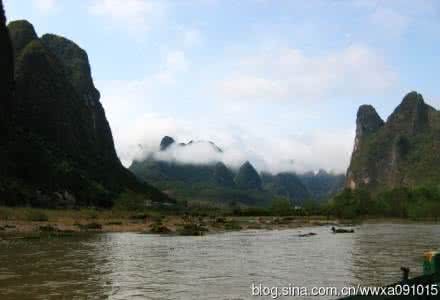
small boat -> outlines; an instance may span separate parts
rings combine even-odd
[[[383,290],[392,290],[398,292],[398,291],[403,292],[399,295],[393,295],[395,296],[378,294],[374,295],[360,295],[360,294],[338,299],[342,300],[374,299],[376,300],[397,299],[407,299],[421,300],[440,299],[440,251],[433,251],[425,253],[423,265],[423,275],[409,279],[409,268],[402,267],[401,269],[403,273],[402,280],[396,283],[383,287]],[[408,293],[404,295],[404,291],[408,291]],[[406,288],[403,291],[402,286]]]
[[[335,229],[337,228],[333,227],[331,229],[333,233],[354,233],[354,229],[345,229],[341,228]]]

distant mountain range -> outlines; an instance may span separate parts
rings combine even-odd
[[[71,206],[88,206],[111,207],[122,192],[130,191],[144,195],[145,199],[156,201],[171,201],[168,196],[148,184],[139,182],[128,170],[124,168],[117,157],[110,128],[100,101],[100,95],[92,80],[88,58],[86,52],[73,42],[63,37],[51,34],[38,37],[32,25],[27,21],[13,21],[7,27],[1,0],[0,3],[0,133],[0,205],[26,205],[50,207]]]
[[[140,179],[154,184],[174,197],[195,200],[236,201],[248,204],[268,204],[275,197],[287,197],[293,204],[300,205],[307,199],[326,199],[333,194],[339,191],[343,186],[345,178],[343,175],[334,175],[321,171],[317,173],[309,173],[298,175],[294,173],[281,173],[273,175],[268,173],[259,174],[250,162],[245,162],[239,169],[229,168],[221,160],[205,164],[184,163],[177,160],[161,160],[159,154],[169,151],[179,150],[180,147],[190,147],[184,149],[191,151],[191,146],[203,144],[209,147],[214,151],[222,153],[222,149],[213,142],[209,141],[191,141],[187,143],[177,143],[173,137],[165,136],[162,140],[158,152],[149,155],[143,160],[133,162],[129,169]]]
[[[440,182],[440,112],[425,103],[422,95],[416,92],[411,92],[405,96],[403,100],[384,123],[372,105],[364,105],[360,107],[357,114],[355,143],[350,165],[347,172],[346,187],[353,189],[365,189],[374,193],[402,187],[435,186]]]
[[[310,193],[313,199],[324,200],[328,199],[332,196],[341,191],[344,186],[345,180],[345,174],[333,174],[321,169],[317,172],[307,172],[302,174],[298,174],[298,176],[301,181]]]

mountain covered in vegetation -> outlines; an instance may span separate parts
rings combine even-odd
[[[260,176],[250,162],[246,161],[239,169],[235,178],[235,180],[237,187],[241,189],[252,190],[262,190],[262,184]]]
[[[290,199],[298,199],[302,200],[298,203],[295,204],[301,204],[301,201],[304,200],[312,198],[312,195],[307,188],[300,179],[299,176],[293,173],[282,172],[275,175],[264,173],[262,175],[262,180],[264,189],[270,191],[272,194]]]
[[[439,170],[440,164],[440,112],[426,104],[421,94],[413,91],[405,96],[403,100],[384,123],[372,106],[366,105],[360,107],[357,114],[355,143],[350,165],[347,172],[346,186],[351,189],[364,189],[373,193],[399,188],[412,188],[420,186],[428,186],[437,185],[440,180],[440,174]]]
[[[292,204],[301,205],[304,201],[317,195],[316,199],[327,198],[342,188],[344,181],[343,177],[325,173],[321,173],[311,178],[305,175],[299,175],[287,172],[276,174],[263,173],[259,174],[250,162],[245,162],[238,168],[227,167],[222,161],[214,161],[207,163],[186,163],[165,155],[167,151],[174,153],[184,148],[191,151],[191,146],[203,144],[211,151],[222,153],[222,149],[212,142],[204,141],[192,141],[188,143],[178,143],[171,137],[165,136],[160,143],[159,150],[155,153],[148,155],[145,159],[133,162],[129,169],[140,179],[154,184],[174,197],[190,200],[211,200],[223,202],[234,201],[254,205],[262,205],[270,203],[274,198],[280,197],[288,199]],[[313,189],[309,190],[302,180],[302,176],[308,179],[307,184]]]
[[[339,192],[344,188],[345,180],[345,175],[341,174],[330,173],[322,169],[317,172],[307,172],[302,174],[298,174],[298,176],[301,181],[310,193],[312,198],[318,200],[326,200]]]
[[[0,125],[2,136],[0,144],[1,169],[0,178],[0,205],[27,205],[47,207],[88,206],[111,207],[124,192],[140,193],[146,200],[159,201],[168,201],[169,197],[148,184],[139,182],[120,162],[115,150],[112,134],[100,100],[100,95],[93,83],[87,53],[73,42],[63,37],[49,34],[38,37],[32,25],[26,21],[13,21],[6,27],[3,9],[1,9],[0,40],[1,38]]]

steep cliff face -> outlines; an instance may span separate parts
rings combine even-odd
[[[402,102],[389,117],[384,124],[372,106],[361,106],[357,116],[357,126],[355,144],[350,165],[347,172],[346,186],[352,189],[365,188],[373,192],[398,187],[411,187],[424,184],[431,184],[437,182],[440,178],[438,170],[440,166],[440,113],[425,103],[422,96],[416,92],[411,92],[405,96]]]
[[[356,133],[350,167],[347,173],[347,183],[353,190],[359,183],[361,179],[364,184],[369,184],[370,180],[374,178],[376,169],[373,162],[358,162],[366,159],[365,148],[369,147],[367,144],[373,135],[385,124],[372,105],[361,105],[357,113],[356,126]],[[356,181],[354,180],[352,172],[356,172]],[[355,167],[351,167],[357,164],[363,164],[363,166]]]
[[[12,41],[13,41],[13,48],[15,57],[17,57],[26,46],[32,41],[38,39],[37,35],[32,24],[26,20],[16,20],[18,21],[13,21],[8,24],[9,33]]]
[[[110,127],[105,115],[105,112],[100,102],[100,93],[95,87],[92,79],[90,66],[86,52],[73,42],[65,38],[51,34],[46,34],[40,39],[44,46],[56,56],[59,61],[63,64],[67,80],[73,87],[79,99],[81,99],[87,111],[86,115],[90,117],[85,121],[84,127],[88,130],[88,135],[91,139],[91,143],[95,149],[93,150],[102,158],[109,161],[114,161],[118,159],[115,150],[114,143]]]
[[[14,77],[13,53],[12,46],[9,35],[8,30],[6,26],[6,19],[3,7],[2,1],[0,1],[0,133],[2,133],[2,137],[6,132],[6,124],[8,116],[7,111],[11,104],[13,91],[14,81],[13,75]],[[0,145],[3,143],[0,141]]]
[[[127,170],[122,166],[116,154],[110,128],[105,116],[104,110],[99,100],[99,93],[93,85],[87,54],[73,42],[59,36],[47,35],[40,39],[36,35],[32,25],[26,21],[16,21],[9,24],[13,48],[15,61],[15,94],[8,108],[2,108],[2,112],[10,117],[7,128],[10,133],[4,142],[3,151],[7,159],[4,167],[5,173],[0,179],[0,204],[15,205],[29,204],[39,206],[58,206],[68,198],[71,205],[111,206],[120,193],[129,190],[144,194],[146,198],[155,201],[169,200],[166,196],[156,189],[146,184],[142,184]],[[0,49],[4,50],[3,42]]]
[[[9,134],[9,112],[12,101],[14,84],[14,76],[13,53],[12,46],[6,24],[6,19],[2,1],[0,0],[0,138],[0,167],[0,190],[1,188],[1,178],[6,175],[5,165],[7,164],[6,140]]]
[[[13,107],[13,113],[14,121],[22,127],[40,136],[45,137],[48,142],[56,144],[70,153],[77,155],[81,152],[87,153],[93,146],[90,134],[87,131],[88,116],[74,89],[65,76],[64,68],[60,61],[53,57],[39,40],[33,40],[17,55],[15,75],[16,83],[16,95]]]

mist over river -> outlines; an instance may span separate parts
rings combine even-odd
[[[430,250],[437,250],[440,245],[440,225],[426,224],[383,224],[365,224],[357,227],[354,234],[332,234],[328,226],[274,231],[247,231],[192,237],[164,236],[129,233],[114,233],[83,235],[64,238],[53,238],[34,240],[0,240],[0,299],[7,299],[87,299],[268,299],[269,297],[251,297],[251,283],[269,286],[328,286],[341,287],[355,285],[373,286],[393,283],[401,278],[400,266],[411,267],[410,277],[420,274],[423,252]],[[298,237],[299,233],[316,232],[316,237]]]

